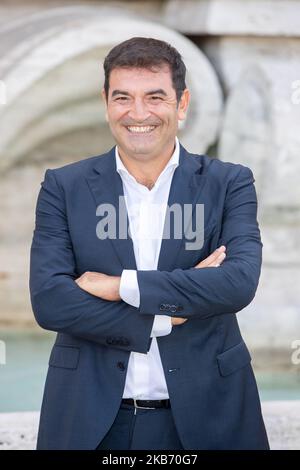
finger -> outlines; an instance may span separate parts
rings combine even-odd
[[[221,264],[224,260],[226,257],[226,253],[222,253],[208,265],[208,267],[217,266]]]
[[[172,321],[171,322],[173,326],[176,326],[181,325],[187,321],[187,319],[184,319],[172,318]]]
[[[199,266],[200,268],[207,267],[218,267],[223,262],[226,257],[226,253],[222,253],[218,255],[219,256],[211,260],[211,261],[204,266]]]
[[[207,267],[219,267],[225,259],[226,258],[226,254],[224,253],[222,254],[221,254],[217,260],[214,260],[216,261],[212,263]]]
[[[171,317],[172,323],[173,324],[180,324],[185,322],[186,320],[187,322],[187,318],[177,317]]]
[[[214,262],[219,258],[220,254],[224,253],[226,249],[226,247],[222,245],[217,249],[210,255],[195,266],[197,268],[201,267],[202,268],[207,267],[212,263]]]
[[[222,246],[217,249],[210,255],[204,260],[200,263],[199,264],[203,263],[202,264],[202,266],[207,266],[214,262],[215,260],[219,258],[220,254],[224,253],[226,249],[225,246]]]

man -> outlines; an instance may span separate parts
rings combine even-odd
[[[47,170],[37,202],[36,223],[31,252],[31,299],[36,320],[43,328],[58,332],[51,354],[41,414],[37,449],[267,449],[268,445],[256,384],[250,362],[251,358],[238,327],[236,313],[250,303],[255,294],[260,273],[262,244],[256,219],[257,203],[252,174],[248,168],[188,153],[177,140],[178,121],[185,119],[190,97],[185,81],[185,67],[179,52],[164,42],[149,38],[133,38],[113,48],[104,61],[105,79],[103,93],[108,123],[117,145],[105,155],[91,158],[54,170]],[[179,209],[191,208],[188,215],[178,222],[174,213]],[[129,223],[129,236],[124,236],[124,221]],[[116,208],[115,217],[108,217],[111,208]],[[198,217],[204,206],[204,220]],[[180,235],[174,233],[184,227]]]

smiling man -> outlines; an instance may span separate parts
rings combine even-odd
[[[133,67],[130,69],[117,67],[111,71],[109,80],[111,92],[105,88],[103,95],[105,102],[110,93],[107,109],[107,116],[111,131],[118,145],[123,163],[130,173],[135,172],[142,178],[149,176],[152,185],[168,162],[174,150],[174,137],[177,133],[178,127],[178,120],[184,120],[189,100],[189,93],[187,89],[182,90],[178,97],[173,86],[169,65],[160,65],[159,70]]]
[[[236,314],[251,302],[255,294],[260,274],[262,245],[256,217],[257,204],[253,175],[248,168],[189,153],[177,140],[178,122],[186,118],[190,97],[185,81],[185,66],[178,51],[165,42],[149,38],[133,38],[114,47],[104,61],[105,81],[102,94],[106,107],[106,117],[117,145],[107,153],[46,172],[39,195],[36,210],[36,226],[32,243],[30,285],[32,305],[37,322],[44,328],[58,333],[50,357],[39,428],[38,449],[156,449],[268,449],[268,444],[249,352],[239,330]],[[100,236],[97,227],[110,207],[116,209],[111,237],[109,230]],[[119,209],[123,197],[129,231],[119,235],[123,217]],[[191,234],[203,234],[201,246],[186,243]],[[204,217],[200,226],[197,219],[198,207],[204,207]],[[195,226],[194,233],[186,229]],[[178,238],[178,228],[184,228]]]

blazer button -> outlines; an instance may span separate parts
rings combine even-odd
[[[169,310],[170,310],[171,313],[176,313],[177,311],[177,306],[175,305],[171,305]]]
[[[122,362],[118,362],[117,365],[118,368],[123,371],[125,370],[125,364]]]
[[[162,311],[164,311],[166,306],[165,304],[160,304],[159,309]]]

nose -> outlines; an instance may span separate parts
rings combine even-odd
[[[129,111],[128,115],[132,120],[136,122],[136,123],[145,121],[150,115],[149,111],[145,102],[141,99],[137,98],[137,99],[133,100],[131,107]]]

